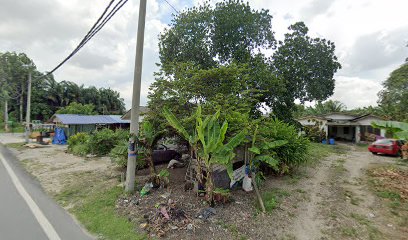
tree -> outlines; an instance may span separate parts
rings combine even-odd
[[[401,121],[408,121],[408,63],[405,63],[397,69],[392,72],[387,80],[383,83],[384,89],[378,93],[379,98],[378,103],[381,108],[388,114],[392,120]]]
[[[208,69],[216,66],[221,63],[229,63],[233,61],[237,61],[243,63],[248,62],[250,56],[254,56],[259,48],[269,48],[275,46],[275,41],[271,25],[272,16],[265,10],[258,11],[251,9],[248,3],[246,4],[238,0],[230,0],[218,3],[213,7],[206,3],[198,7],[194,7],[182,12],[173,19],[169,29],[166,29],[160,36],[159,49],[161,65],[163,69],[167,74],[172,73],[173,63],[186,62],[192,63],[200,68]]]
[[[216,105],[220,95],[228,97],[233,102],[245,103],[248,108],[243,113],[249,113],[250,117],[255,118],[260,116],[260,108],[265,105],[272,108],[274,116],[290,121],[295,99],[322,101],[332,94],[334,86],[333,74],[340,66],[334,54],[334,43],[321,39],[314,39],[307,36],[307,27],[302,23],[298,23],[289,28],[295,32],[288,35],[273,58],[268,58],[262,53],[261,49],[273,50],[276,45],[271,23],[272,17],[267,10],[253,10],[249,4],[238,0],[226,0],[212,6],[206,3],[198,7],[194,7],[182,12],[174,18],[169,28],[162,33],[159,40],[160,70],[156,75],[156,81],[151,85],[148,104],[152,115],[160,115],[164,106],[171,108],[177,116],[190,115],[194,107],[199,103],[206,109],[205,105],[209,103]]]
[[[330,97],[333,93],[335,82],[333,78],[334,74],[341,66],[334,53],[335,47],[334,43],[325,39],[317,38],[312,38],[307,35],[308,29],[302,21],[289,26],[290,33],[285,34],[285,38],[283,42],[279,42],[279,46],[277,50],[273,55],[273,65],[279,77],[282,78],[285,86],[285,91],[283,95],[275,101],[269,101],[268,103],[272,108],[272,110],[282,116],[286,119],[291,118],[290,114],[295,107],[294,100],[299,99],[302,103],[306,101],[322,101]]]
[[[80,103],[74,102],[72,102],[67,106],[60,109],[55,113],[60,114],[76,114],[91,115],[95,115],[98,114],[94,111],[95,107],[93,104],[86,104],[84,105]]]

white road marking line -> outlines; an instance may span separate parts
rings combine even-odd
[[[61,239],[51,224],[37,205],[23,186],[18,178],[14,172],[1,153],[0,154],[0,159],[8,173],[11,179],[17,190],[22,197],[25,201],[38,222],[50,240],[61,240]]]

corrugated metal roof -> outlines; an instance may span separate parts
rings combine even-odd
[[[115,124],[126,123],[130,123],[130,121],[122,120],[120,115],[89,115],[69,114],[55,114],[53,120],[54,118],[53,122],[56,122],[69,125],[72,124]]]

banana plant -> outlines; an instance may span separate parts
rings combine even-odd
[[[151,176],[156,174],[156,170],[154,164],[152,156],[153,156],[153,151],[154,147],[157,143],[164,133],[164,131],[158,131],[154,128],[153,124],[145,120],[142,124],[139,134],[140,134],[139,137],[138,142],[142,145],[145,150],[145,156],[148,162],[149,167]]]
[[[393,134],[394,137],[403,140],[408,140],[408,123],[403,122],[391,121],[374,121],[370,124],[375,128],[385,129],[388,132]]]
[[[258,187],[256,183],[254,172],[257,167],[261,164],[261,162],[265,163],[272,168],[277,171],[278,170],[279,162],[276,158],[272,157],[273,153],[271,150],[279,147],[289,143],[285,140],[266,141],[262,140],[260,141],[257,139],[258,127],[256,124],[254,132],[252,136],[252,140],[251,147],[247,149],[250,153],[249,156],[250,174],[252,179],[252,183],[254,187],[259,203],[263,213],[265,213],[266,210],[264,206],[263,200],[259,191]]]
[[[205,181],[206,179],[206,186],[207,200],[210,205],[214,205],[213,191],[215,190],[213,180],[213,169],[214,165],[222,165],[226,167],[229,177],[232,178],[233,172],[233,166],[232,161],[235,156],[234,149],[239,145],[240,145],[245,138],[245,133],[242,131],[233,137],[225,144],[224,143],[228,126],[227,120],[221,126],[218,120],[220,113],[218,110],[213,116],[207,116],[204,120],[200,117],[197,117],[196,122],[196,129],[198,137],[202,147],[199,150],[198,154],[205,166],[206,170]]]
[[[220,126],[218,119],[220,114],[218,110],[213,116],[207,116],[203,121],[201,106],[198,107],[195,113],[196,125],[193,131],[189,134],[187,131],[173,114],[168,109],[164,109],[163,113],[170,125],[174,128],[189,142],[190,146],[195,152],[198,165],[197,173],[199,181],[205,180],[206,191],[207,195],[207,200],[210,205],[214,205],[213,192],[215,190],[212,177],[214,165],[222,165],[226,167],[229,176],[232,177],[233,172],[232,161],[235,155],[234,150],[245,138],[245,133],[241,132],[234,136],[225,145],[224,142],[228,126],[227,120]],[[204,175],[201,166],[205,166],[205,177]]]
[[[186,129],[173,113],[169,110],[169,109],[165,108],[163,110],[163,114],[166,119],[171,127],[172,127],[187,141],[188,141],[190,148],[190,155],[191,157],[196,156],[196,158],[198,165],[197,174],[197,178],[200,183],[202,183],[203,179],[201,168],[202,165],[197,155],[197,151],[199,147],[198,136],[195,128],[190,132],[189,133]],[[201,107],[199,106],[193,116],[193,117],[197,118],[201,118]]]

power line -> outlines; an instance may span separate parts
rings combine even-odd
[[[115,0],[111,0],[110,2],[101,15],[91,28],[78,45],[65,59],[50,71],[42,77],[45,77],[51,74],[61,67],[61,66],[77,53],[82,47],[100,31],[105,25],[116,13],[128,0],[121,0],[110,10],[108,14],[106,14]]]
[[[172,8],[173,8],[174,11],[178,14],[179,14],[179,11],[171,4],[166,0],[163,0]]]

